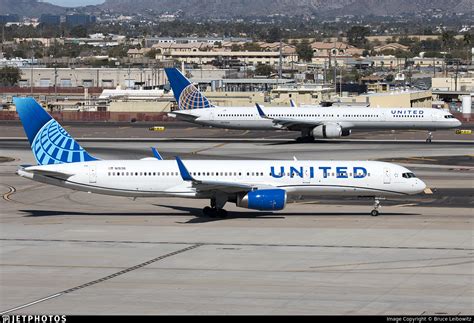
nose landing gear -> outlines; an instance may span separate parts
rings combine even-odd
[[[428,138],[426,140],[427,143],[431,143],[432,141],[433,136],[431,130],[428,134]]]
[[[371,216],[378,216],[380,214],[379,210],[380,206],[381,208],[380,199],[376,198],[374,200],[374,207],[373,205],[374,209],[370,212]]]

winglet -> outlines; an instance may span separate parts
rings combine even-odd
[[[177,162],[180,173],[181,176],[184,181],[193,181],[194,179],[190,174],[189,172],[182,161],[179,156],[177,156],[175,157]]]
[[[256,107],[261,118],[265,118],[269,119],[268,118],[265,113],[264,113],[262,109],[258,103],[256,103]]]
[[[290,99],[290,106],[293,107],[297,107],[297,106],[296,102],[292,99]]]
[[[154,147],[151,147],[151,149],[155,158],[159,160],[163,160],[163,158],[159,153]]]

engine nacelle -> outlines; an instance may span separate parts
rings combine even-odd
[[[287,195],[285,190],[279,189],[258,189],[260,190],[251,191],[244,195],[239,195],[237,198],[236,205],[240,207],[251,209],[266,211],[270,211],[281,210],[285,208],[287,199]]]
[[[342,126],[340,126],[336,124],[328,124],[326,125],[321,125],[316,127],[311,131],[311,135],[315,138],[337,138],[342,136],[343,131],[341,127]]]
[[[341,135],[341,136],[345,137],[343,136],[349,136],[351,133],[351,129],[343,129]]]

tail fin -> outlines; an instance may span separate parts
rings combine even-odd
[[[15,97],[13,100],[17,111],[31,146],[34,155],[39,165],[79,162],[98,160],[86,152],[66,131],[59,123],[55,120],[32,98],[19,98]]]
[[[208,108],[214,107],[206,97],[176,68],[165,68],[165,70],[179,108],[181,110]]]

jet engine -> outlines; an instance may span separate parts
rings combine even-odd
[[[324,124],[326,125],[321,125],[316,127],[311,131],[311,135],[315,138],[337,138],[343,136],[349,136],[351,132],[348,128],[343,130],[340,125],[336,124]]]
[[[257,190],[248,192],[247,194],[237,196],[236,205],[240,207],[251,209],[266,211],[270,211],[281,210],[285,208],[287,199],[287,195],[285,190],[279,189],[259,189]]]

